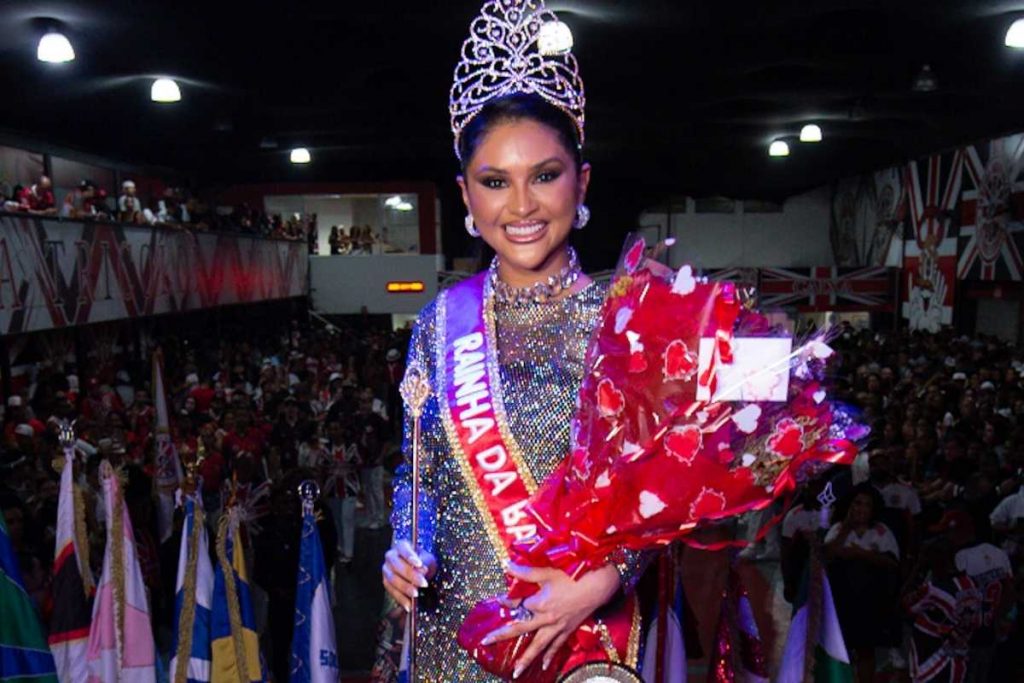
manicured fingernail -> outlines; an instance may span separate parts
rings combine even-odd
[[[417,577],[417,585],[422,588],[428,588],[428,583],[426,577],[422,575]]]
[[[542,668],[545,672],[547,670],[550,664],[550,659],[546,658],[545,658],[542,664]]]
[[[494,641],[494,636],[489,634],[482,639],[481,644],[483,646],[487,646],[491,645]]]
[[[518,665],[517,666],[514,671],[512,676],[513,680],[518,679],[522,672],[522,667]]]
[[[418,590],[415,588],[414,587],[412,592],[413,598],[418,598],[419,596]]]

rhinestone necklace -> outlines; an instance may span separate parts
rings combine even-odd
[[[576,252],[572,247],[567,247],[569,263],[556,274],[551,276],[545,281],[538,282],[528,287],[517,288],[510,285],[501,280],[498,274],[499,257],[495,256],[489,268],[489,275],[491,290],[496,301],[506,304],[517,306],[533,303],[543,303],[548,301],[572,287],[582,274],[582,270],[579,264]]]

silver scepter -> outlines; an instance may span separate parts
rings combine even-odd
[[[423,368],[419,363],[413,362],[408,367],[400,386],[400,392],[407,410],[413,421],[412,449],[411,540],[414,552],[418,552],[419,528],[419,511],[418,507],[420,481],[421,418],[425,404],[431,392],[431,385]],[[406,638],[408,653],[408,680],[412,683],[416,682],[417,599],[413,598],[410,605]]]

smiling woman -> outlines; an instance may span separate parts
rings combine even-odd
[[[467,212],[466,229],[482,238],[497,254],[489,269],[443,293],[419,315],[410,349],[410,363],[423,367],[435,389],[421,416],[419,538],[411,538],[411,466],[402,467],[396,478],[394,527],[396,540],[385,561],[382,580],[393,599],[407,609],[417,609],[419,623],[415,652],[418,681],[496,680],[456,646],[456,633],[464,616],[478,600],[506,593],[508,575],[538,585],[536,595],[508,603],[523,618],[511,628],[496,629],[486,643],[533,635],[502,668],[505,676],[547,682],[577,664],[566,645],[581,625],[604,634],[598,658],[635,665],[638,627],[631,590],[644,562],[641,556],[623,551],[618,565],[607,564],[574,580],[560,570],[507,566],[510,544],[535,533],[523,506],[565,455],[570,441],[570,424],[583,372],[586,347],[598,315],[604,290],[585,276],[568,240],[572,230],[585,227],[590,212],[584,204],[592,170],[582,159],[584,94],[573,55],[541,55],[536,47],[540,27],[555,18],[539,0],[490,0],[472,25],[452,91],[451,115],[462,173],[457,180]],[[406,454],[411,451],[412,423],[406,427]]]

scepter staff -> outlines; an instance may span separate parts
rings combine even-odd
[[[419,528],[419,504],[421,432],[421,419],[425,404],[431,393],[431,385],[424,370],[420,364],[413,362],[408,367],[400,386],[400,392],[407,410],[413,421],[412,448],[411,535],[411,541],[414,552],[418,552]],[[406,640],[408,647],[408,680],[412,683],[416,682],[417,600],[414,596],[410,602]]]

